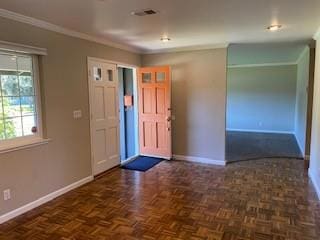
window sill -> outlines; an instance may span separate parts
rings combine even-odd
[[[12,145],[11,146],[9,145],[0,147],[0,154],[5,153],[16,151],[24,149],[26,149],[42,145],[47,144],[48,144],[51,139],[44,139],[40,138],[38,139],[34,139],[24,143],[22,142],[18,144]]]

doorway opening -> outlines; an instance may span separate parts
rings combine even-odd
[[[136,168],[146,169],[153,165],[149,163],[154,161],[153,157],[165,159],[171,159],[171,87],[170,66],[159,67],[139,68],[128,66],[114,62],[96,58],[88,57],[88,73],[90,116],[90,126],[92,171],[93,175],[97,175],[117,166],[126,164],[134,160]]]
[[[138,125],[138,93],[137,88],[136,69],[122,66],[118,66],[118,79],[119,85],[118,89],[119,99],[119,108],[120,130],[120,158],[121,164],[125,163],[136,158],[139,154],[139,148]]]
[[[314,61],[313,49],[304,44],[245,44],[231,45],[228,50],[227,91],[226,157],[228,162],[263,158],[278,157],[308,159],[310,148],[310,137],[312,100],[310,96],[313,90],[312,62]]]

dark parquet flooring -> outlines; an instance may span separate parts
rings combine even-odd
[[[60,240],[144,239],[183,240],[187,239],[236,240],[320,240],[320,205],[306,172],[303,161],[290,159],[261,159],[261,160],[238,162],[224,167],[175,161],[163,162],[145,173],[121,169],[116,169],[104,175],[92,182],[60,197],[30,212],[0,226],[0,239],[34,240],[47,239]]]

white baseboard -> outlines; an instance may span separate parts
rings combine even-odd
[[[135,155],[131,157],[126,159],[126,160],[121,161],[121,166],[122,166],[132,161],[138,157],[140,155]]]
[[[65,187],[58,190],[40,198],[32,202],[25,205],[5,214],[0,216],[0,224],[1,224],[27,212],[31,210],[60,196],[68,192],[85,184],[93,180],[93,176],[89,176],[87,177],[82,179]]]
[[[175,155],[173,155],[173,159],[177,160],[186,161],[201,163],[217,165],[224,166],[226,165],[226,162],[223,160],[215,160],[207,158],[197,157],[193,156]]]
[[[310,167],[308,173],[308,174],[314,186],[319,200],[320,200],[320,179],[318,175],[317,177],[317,174],[312,171]]]
[[[282,131],[268,130],[258,129],[260,130],[256,129],[240,129],[229,128],[225,129],[228,131],[243,132],[248,132],[265,133],[270,133],[287,134],[294,134],[294,132],[290,131]]]

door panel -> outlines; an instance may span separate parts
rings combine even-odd
[[[105,129],[100,129],[95,131],[95,142],[96,144],[94,146],[95,155],[95,159],[98,164],[100,164],[106,161],[107,157],[107,152],[106,145],[107,147],[106,140],[107,138]]]
[[[116,70],[117,70],[116,65],[98,61],[89,61],[88,65],[89,69],[90,106],[91,118],[90,122],[91,128],[92,157],[93,159],[93,168],[94,176],[109,169],[119,164],[120,163],[119,144],[119,122],[118,89],[118,84]]]
[[[156,88],[156,114],[158,114],[165,115],[166,113],[165,107],[166,109],[166,107],[164,103],[165,103],[165,96],[166,98],[165,93],[166,89],[164,88]]]
[[[143,114],[152,114],[153,112],[152,105],[153,107],[153,98],[152,100],[153,94],[153,89],[148,87],[146,87],[142,89],[142,93],[141,96],[142,100],[142,104],[143,104],[141,108],[143,112]]]
[[[153,146],[153,132],[152,134],[153,128],[153,122],[149,122],[145,121],[143,123],[143,148],[152,148]]]
[[[159,123],[159,121],[156,125],[156,145],[157,143],[156,147],[159,149],[165,149],[167,146],[166,129],[166,125],[163,123]]]
[[[140,145],[140,154],[150,156],[156,156],[170,159],[172,155],[171,150],[171,84],[170,67],[166,66],[164,67],[158,67],[142,68],[138,70],[139,98],[139,123]]]
[[[109,146],[110,152],[109,150],[110,157],[114,158],[115,157],[118,155],[118,141],[119,137],[118,135],[118,131],[117,127],[110,127],[109,130],[109,138],[110,142]]]
[[[106,90],[106,100],[108,104],[107,109],[108,118],[110,119],[114,119],[118,117],[118,110],[116,101],[117,99],[117,89],[114,87],[107,87]]]
[[[105,104],[104,87],[100,86],[95,86],[94,89],[94,105],[95,107],[93,108],[95,117],[96,117],[96,120],[105,120],[105,111],[106,107]]]

